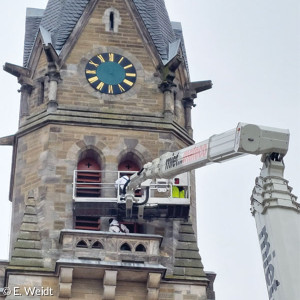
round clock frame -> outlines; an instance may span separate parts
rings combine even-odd
[[[136,70],[133,64],[129,59],[124,56],[114,53],[108,52],[95,55],[90,59],[86,65],[85,70],[86,79],[93,88],[99,92],[105,94],[115,95],[124,93],[131,89],[136,82],[137,74]]]

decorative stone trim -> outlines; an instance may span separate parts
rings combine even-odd
[[[86,247],[82,247],[78,244],[81,242],[85,242],[85,243],[87,247],[85,248],[92,249],[104,249],[104,242],[103,240],[95,239],[80,239],[80,238],[75,241],[74,248],[84,248]],[[102,246],[102,248],[98,247],[93,247],[96,243],[100,243]]]
[[[60,269],[59,284],[59,297],[62,298],[71,298],[72,290],[73,272],[73,268],[62,268]]]
[[[99,260],[104,261],[108,260],[121,261],[125,260],[128,261],[136,261],[148,263],[158,263],[160,258],[160,244],[163,237],[156,235],[134,234],[120,234],[101,231],[93,232],[95,231],[73,230],[62,230],[60,240],[62,246],[63,256],[71,259],[84,258]],[[128,244],[131,250],[127,251],[119,250],[124,243]],[[93,248],[93,245],[98,242],[102,244],[103,248]],[[78,243],[84,241],[87,245],[87,247],[77,247]],[[145,251],[136,251],[136,248],[141,245],[144,247]]]
[[[142,254],[149,253],[148,249],[149,245],[149,242],[140,242],[142,241],[135,242],[127,240],[120,240],[119,243],[119,247],[120,251],[124,251],[126,250],[121,250],[121,247],[126,244],[131,248],[130,252],[133,253],[137,254],[142,253]],[[137,246],[138,246],[141,245],[145,248],[146,251],[136,251]]]

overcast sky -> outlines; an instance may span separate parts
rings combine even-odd
[[[249,1],[231,0],[166,0],[171,20],[182,22],[192,81],[205,80],[213,80],[213,88],[200,94],[196,100],[197,105],[193,110],[194,140],[199,141],[205,140],[210,136],[236,127],[239,121],[289,129],[291,133],[290,148],[285,160],[286,168],[285,178],[289,180],[295,194],[299,195],[300,165],[297,153],[300,147],[299,113],[300,87],[300,13],[299,0],[253,0]],[[246,156],[223,164],[212,165],[197,171],[198,234],[200,253],[206,270],[217,272],[215,287],[217,300],[268,300],[265,284],[261,256],[254,220],[250,213],[250,198],[255,178],[259,173],[261,165],[259,157]],[[6,61],[21,65],[24,36],[25,7],[46,7],[46,0],[17,0],[0,2],[0,32],[1,40],[0,57],[2,66]],[[0,70],[1,101],[0,118],[0,137],[14,134],[17,130],[19,103],[18,85],[15,78]],[[0,218],[1,238],[0,257],[7,258],[7,241],[10,211],[8,197],[11,156],[10,147],[1,147],[1,167],[0,176],[2,217]]]
[[[192,81],[205,80],[209,79],[213,81],[213,88],[200,94],[196,100],[197,106],[193,110],[194,139],[199,142],[214,134],[220,133],[235,127],[239,121],[289,129],[291,134],[289,151],[285,160],[286,167],[285,178],[289,180],[295,194],[300,195],[299,183],[300,179],[299,170],[300,127],[299,123],[300,105],[300,4],[298,0],[253,0],[249,1],[231,0],[212,0],[208,1],[196,0],[183,1],[177,0],[167,0],[170,19],[182,22]],[[211,270],[217,273],[215,287],[217,299],[228,300],[268,300],[260,250],[254,220],[250,213],[250,198],[254,184],[255,177],[259,175],[261,165],[260,157],[247,156],[219,165],[212,165],[197,171],[198,231],[200,253],[206,270]]]

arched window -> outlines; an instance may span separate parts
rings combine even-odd
[[[123,251],[131,251],[131,248],[128,243],[125,243],[121,245],[120,250]]]
[[[85,170],[89,171],[94,170],[100,170],[100,166],[97,161],[92,158],[85,158],[78,162],[77,169],[80,170]]]
[[[144,245],[140,244],[136,247],[135,251],[138,252],[146,252],[146,247],[145,249]]]
[[[88,247],[87,243],[83,240],[82,240],[78,242],[76,246],[78,248],[88,248]]]
[[[119,164],[118,169],[120,171],[122,171],[122,173],[130,173],[135,172],[140,170],[140,168],[138,164],[135,161],[131,160],[127,160],[123,161]]]
[[[105,31],[110,32],[117,33],[118,31],[119,25],[121,25],[121,19],[120,14],[118,10],[112,7],[111,7],[107,9],[106,9],[102,18],[102,23],[105,24]]]
[[[76,187],[76,197],[86,197],[88,198],[93,197],[97,198],[100,197],[101,191],[101,168],[99,155],[93,150],[90,149],[82,153],[77,166]]]
[[[92,246],[93,249],[103,249],[104,248],[102,244],[98,241],[96,241]]]
[[[114,13],[112,10],[110,13],[110,19],[109,17],[110,25],[110,31],[113,31],[114,29]]]

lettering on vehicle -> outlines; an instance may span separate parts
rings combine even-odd
[[[270,300],[274,300],[274,294],[277,290],[278,286],[280,285],[279,281],[275,279],[275,269],[273,264],[273,260],[275,257],[275,251],[271,251],[271,246],[269,242],[268,241],[268,234],[266,230],[266,227],[264,226],[259,235],[259,237],[263,260],[263,264],[264,268],[266,281],[268,290],[269,298]]]
[[[183,163],[193,162],[201,158],[203,158],[207,157],[207,152],[208,148],[207,144],[203,144],[205,145],[200,145],[191,149],[188,150],[184,152],[183,157]]]
[[[166,160],[165,167],[166,170],[180,165],[181,163],[182,165],[182,161],[183,160],[179,159],[179,152],[176,156],[173,152],[172,157],[171,157]]]
[[[208,146],[207,144],[202,144],[204,145],[198,145],[183,152],[180,151],[176,153],[176,152],[172,154],[172,156],[167,159],[166,158],[165,166],[165,170],[166,170],[179,166],[183,164],[187,164],[192,163],[203,158],[207,158]]]

